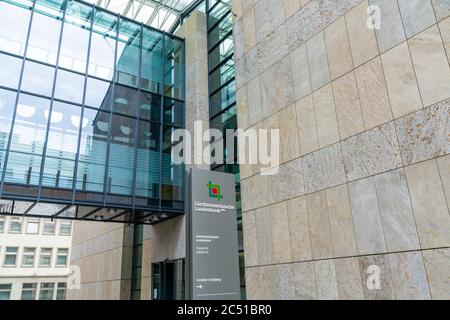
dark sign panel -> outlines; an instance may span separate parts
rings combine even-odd
[[[211,300],[240,299],[239,263],[235,189],[234,175],[197,169],[192,169],[190,175],[190,211],[188,215],[188,258],[190,298],[196,300]]]

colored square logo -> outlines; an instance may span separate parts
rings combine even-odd
[[[219,184],[213,184],[210,180],[209,183],[207,185],[209,189],[209,197],[218,199],[219,204],[220,202],[223,197],[221,193],[221,188]]]

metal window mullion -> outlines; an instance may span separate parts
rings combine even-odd
[[[139,57],[138,61],[139,67],[138,85],[137,102],[135,113],[136,119],[134,143],[134,155],[133,168],[132,191],[132,208],[130,218],[130,220],[133,220],[135,214],[134,207],[135,209],[136,187],[137,168],[138,146],[139,131],[140,121],[140,108],[141,94],[142,70],[143,42],[144,30],[143,23],[141,23],[140,40],[139,48],[138,53],[139,51]]]
[[[75,158],[75,164],[73,176],[72,189],[72,204],[75,204],[76,190],[77,176],[78,172],[80,153],[82,132],[83,128],[83,122],[85,106],[86,95],[87,89],[87,82],[89,69],[90,59],[90,55],[92,38],[92,34],[93,24],[96,12],[95,6],[92,6],[90,26],[88,47],[87,52],[86,66],[85,70],[84,89],[83,93],[81,111],[78,136],[76,157]]]
[[[110,149],[112,129],[112,120],[113,114],[114,100],[116,81],[116,74],[117,56],[119,36],[120,24],[121,15],[120,14],[117,16],[116,39],[115,44],[114,61],[113,76],[111,85],[112,85],[111,95],[110,110],[109,126],[108,130],[107,143],[106,157],[105,162],[104,189],[103,191],[104,193],[103,205],[106,206],[107,191],[108,173],[109,169]]]
[[[63,36],[65,20],[66,13],[69,2],[68,0],[64,3],[63,17],[62,15],[60,33],[58,43],[57,55],[56,59],[55,70],[53,79],[52,92],[50,103],[45,137],[41,162],[41,165],[39,177],[38,192],[37,199],[38,203],[40,200],[42,188],[43,175],[45,163],[45,159],[47,151],[48,145],[48,140],[51,122],[53,106],[54,102],[54,93],[55,93],[59,61],[60,57],[61,45]]]
[[[165,59],[166,37],[166,32],[163,32],[163,39],[161,57],[162,70],[161,71],[162,76],[161,81],[162,81],[161,90],[162,88],[161,95],[161,102],[160,125],[160,138],[159,136],[160,144],[160,153],[159,174],[159,211],[163,210],[162,209],[162,182],[163,176],[162,172],[163,168],[163,150],[164,136],[163,138],[164,132],[164,100],[165,95],[164,88]]]
[[[230,13],[231,13],[231,9],[228,9],[219,19],[210,26],[209,25],[209,13],[207,16],[207,29],[208,33],[210,32],[216,27],[229,15],[231,16]]]
[[[17,113],[17,109],[22,83],[28,47],[33,19],[34,15],[35,3],[33,0],[33,4],[30,10],[31,11],[30,15],[30,19],[28,27],[26,40],[25,43],[25,48],[23,53],[22,62],[18,86],[15,100],[14,109],[12,117],[7,147],[5,151],[5,158],[4,165],[2,169],[2,173],[0,189],[0,198],[2,197],[4,188],[4,182],[6,174],[7,165],[9,160],[9,155],[12,142],[13,131],[16,117]]]

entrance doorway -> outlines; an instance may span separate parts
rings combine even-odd
[[[185,259],[179,259],[177,260],[168,260],[152,264],[152,300],[183,300],[185,297]]]

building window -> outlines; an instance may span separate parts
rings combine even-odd
[[[21,233],[22,225],[22,219],[20,218],[15,217],[11,217],[9,227],[9,233]]]
[[[16,266],[17,255],[18,251],[18,247],[6,247],[6,249],[4,261],[4,266]]]
[[[54,235],[55,233],[55,221],[53,221],[50,219],[45,219],[44,221],[43,234],[50,235]]]
[[[67,284],[65,283],[58,283],[57,290],[56,300],[66,300],[66,294]]]
[[[10,299],[11,289],[12,284],[0,284],[0,300],[8,300]]]
[[[62,220],[60,223],[59,235],[64,236],[70,236],[71,234],[72,223],[71,221],[67,221]]]
[[[64,249],[60,248],[57,250],[56,265],[59,266],[65,266],[67,265],[68,255],[68,249],[66,248]]]
[[[33,248],[25,247],[23,251],[22,262],[22,266],[34,266],[36,248]]]
[[[0,217],[0,233],[4,233],[5,217]]]
[[[36,294],[37,284],[35,283],[24,283],[22,287],[21,300],[35,300],[36,298]]]
[[[40,253],[39,265],[42,266],[51,266],[52,252],[52,248],[41,248]]]
[[[52,300],[53,298],[54,287],[54,283],[41,283],[40,285],[40,289],[39,300]]]
[[[41,221],[37,218],[28,218],[27,220],[26,233],[29,234],[38,234],[39,232],[39,221]]]

